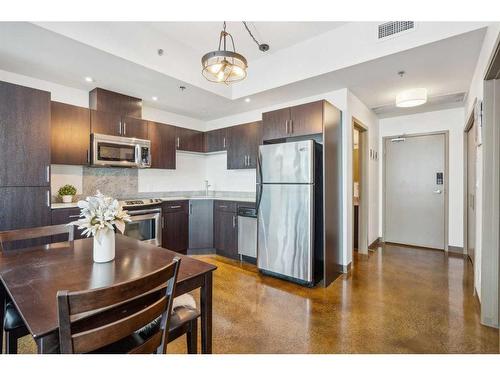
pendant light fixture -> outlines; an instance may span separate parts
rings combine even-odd
[[[218,50],[209,52],[202,57],[202,74],[207,80],[212,82],[229,84],[235,82],[245,79],[247,75],[246,71],[248,66],[246,58],[242,55],[237,53],[232,35],[226,31],[226,22],[223,22],[223,29],[220,33],[219,39]],[[265,52],[269,50],[268,44],[259,44],[248,28],[245,21],[243,23],[246,29],[261,51]]]

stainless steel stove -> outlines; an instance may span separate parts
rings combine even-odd
[[[124,235],[149,243],[153,244],[157,246],[161,246],[162,236],[162,221],[161,206],[162,200],[158,198],[149,198],[145,199],[129,199],[119,201],[123,208],[123,209],[127,211],[131,217],[131,222],[127,223],[126,224]]]

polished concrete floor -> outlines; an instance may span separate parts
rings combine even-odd
[[[366,256],[355,253],[352,273],[340,277],[326,289],[319,287],[310,289],[259,274],[254,267],[214,255],[196,257],[217,266],[214,277],[213,349],[215,353],[498,353],[498,331],[480,325],[478,311],[473,297],[471,264],[460,256],[446,256],[443,252],[390,245],[385,245]],[[181,338],[169,345],[168,353],[185,353],[185,341]],[[20,346],[20,352],[32,352],[36,349],[31,338],[24,338]]]

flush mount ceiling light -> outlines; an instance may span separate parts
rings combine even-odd
[[[94,80],[92,77],[88,76],[86,78],[85,76],[85,81],[90,83],[95,81]]]
[[[209,52],[202,57],[202,74],[208,81],[228,84],[242,80],[247,76],[246,70],[248,66],[246,58],[242,55],[236,52],[234,40],[231,34],[226,31],[226,22],[223,22],[223,29],[220,34],[219,39],[218,50]],[[253,35],[244,21],[243,23],[246,29],[249,34],[259,47],[261,51],[265,52],[269,50],[269,45],[265,44],[260,44]]]
[[[416,88],[414,89],[407,90],[400,93],[396,96],[396,107],[413,107],[425,104],[427,101],[427,89],[423,88]]]

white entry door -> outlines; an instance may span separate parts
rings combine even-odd
[[[423,247],[445,249],[445,223],[446,175],[445,171],[446,161],[446,139],[444,134],[433,134],[435,135],[412,136],[385,140],[385,226],[384,241]]]

